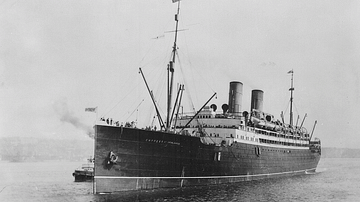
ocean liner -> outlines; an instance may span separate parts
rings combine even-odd
[[[196,112],[192,114],[179,113],[184,85],[180,85],[177,91],[176,99],[172,101],[173,93],[173,78],[177,48],[178,20],[180,1],[173,0],[179,5],[175,17],[176,28],[174,44],[172,48],[172,56],[167,68],[168,73],[167,110],[166,120],[162,119],[157,104],[144,76],[140,70],[154,105],[160,127],[137,128],[134,124],[128,123],[123,125],[102,121],[98,121],[95,125],[95,193],[115,193],[120,191],[197,186],[214,184],[231,183],[275,177],[297,175],[315,171],[321,155],[321,149],[320,140],[312,137],[316,125],[316,121],[310,133],[303,126],[306,114],[299,125],[299,118],[294,125],[292,110],[293,100],[293,70],[287,72],[291,74],[290,101],[290,123],[285,123],[283,113],[280,121],[272,115],[263,111],[263,98],[264,92],[260,90],[252,90],[250,111],[241,111],[243,84],[238,81],[231,81],[229,87],[229,96],[228,103],[221,106],[220,111],[215,104],[208,105],[215,94]]]

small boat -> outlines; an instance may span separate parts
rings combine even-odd
[[[82,164],[82,166],[76,169],[72,175],[74,176],[75,180],[75,182],[81,182],[88,181],[92,181],[94,177],[94,162],[92,158],[90,158],[89,160],[88,158],[88,163],[84,164]]]

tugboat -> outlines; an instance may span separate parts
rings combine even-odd
[[[84,164],[82,164],[82,166],[76,169],[72,175],[74,176],[75,180],[75,182],[81,182],[88,181],[92,181],[94,177],[94,159],[90,158],[88,159],[88,163]]]

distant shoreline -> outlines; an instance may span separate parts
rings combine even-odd
[[[322,148],[322,154],[321,158],[360,158],[360,149],[339,148],[330,147],[326,147]]]

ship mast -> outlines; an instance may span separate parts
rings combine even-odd
[[[180,9],[180,0],[178,1],[178,7],[177,12],[175,15],[176,27],[175,31],[175,35],[174,44],[172,50],[172,58],[168,65],[167,71],[168,71],[168,93],[167,112],[166,131],[172,130],[171,129],[171,105],[172,96],[173,86],[174,72],[175,58],[177,50],[177,44],[178,24],[178,17]],[[173,2],[176,2],[176,1],[173,0]]]
[[[294,89],[293,84],[293,76],[294,72],[295,71],[291,70],[287,73],[291,73],[291,88],[288,90],[291,92],[290,103],[290,126],[294,125],[293,124],[293,108],[292,110],[293,106],[293,93]]]

